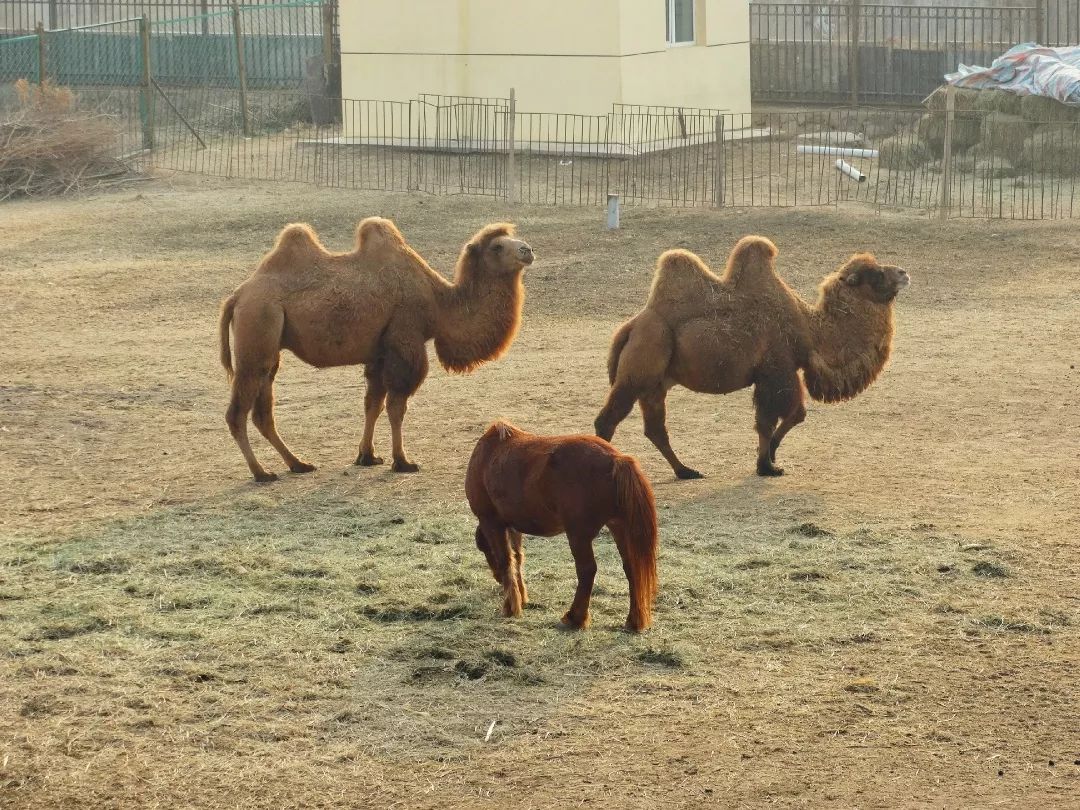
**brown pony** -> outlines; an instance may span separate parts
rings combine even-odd
[[[519,616],[528,597],[523,577],[522,533],[549,537],[565,531],[576,565],[578,583],[573,603],[561,621],[575,630],[588,626],[590,598],[597,569],[592,542],[605,524],[612,531],[630,589],[630,608],[625,627],[638,633],[650,627],[652,606],[657,590],[657,519],[652,489],[633,456],[623,455],[604,440],[588,435],[545,437],[532,435],[502,421],[493,423],[478,442],[469,461],[466,479],[466,495],[478,522],[475,538],[504,594],[503,616]]]

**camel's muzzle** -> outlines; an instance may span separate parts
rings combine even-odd
[[[535,258],[535,256],[530,246],[524,245],[519,248],[519,256],[524,265],[531,265]]]

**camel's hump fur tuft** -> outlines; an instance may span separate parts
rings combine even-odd
[[[406,245],[406,241],[400,231],[391,220],[381,217],[374,216],[365,218],[358,223],[356,231],[356,250],[358,251],[364,248],[376,248],[382,246],[400,247]]]

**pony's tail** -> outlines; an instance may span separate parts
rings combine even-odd
[[[628,628],[638,632],[648,629],[651,624],[652,607],[658,590],[657,559],[658,545],[658,531],[657,516],[652,489],[636,461],[632,456],[620,455],[614,459],[614,477],[619,517],[623,530],[616,537],[631,589],[631,609],[627,621]]]
[[[234,374],[230,342],[230,328],[236,303],[236,296],[231,296],[222,303],[219,326],[220,352],[220,361],[231,381]]]
[[[607,368],[609,380],[609,384],[614,385],[617,374],[620,356],[630,337],[633,325],[635,319],[631,319],[621,326],[615,333],[612,340],[607,361]]]

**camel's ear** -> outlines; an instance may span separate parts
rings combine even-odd
[[[866,268],[860,267],[859,268],[850,270],[844,278],[846,284],[853,286],[858,286],[862,281],[864,270]]]
[[[467,245],[466,250],[467,254],[472,258],[478,257],[481,251],[480,244],[472,242]]]

